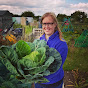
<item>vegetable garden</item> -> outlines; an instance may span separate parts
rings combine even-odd
[[[69,72],[68,74],[65,72],[66,73],[65,80],[66,78],[65,83],[65,88],[87,88],[88,86],[88,76],[87,78],[88,72],[88,63],[87,65],[88,59],[88,25],[73,25],[74,32],[69,31],[67,32],[63,32],[64,39],[67,41],[68,47],[68,55],[63,67],[65,71],[70,71]],[[85,73],[85,77],[84,75]]]
[[[12,55],[7,57],[9,58],[9,61],[3,58],[1,63],[1,60],[0,62],[0,88],[31,88],[31,85],[29,84],[25,84],[23,83],[28,82],[32,83],[30,79],[26,79],[31,77],[31,80],[32,78],[34,83],[36,77],[39,78],[35,81],[38,82],[40,82],[40,78],[42,75],[49,75],[51,71],[52,74],[52,70],[50,68],[46,67],[46,65],[48,62],[50,66],[51,62],[48,58],[48,61],[46,62],[43,61],[44,56],[45,58],[44,53],[49,49],[44,42],[43,42],[42,46],[43,45],[45,44],[46,48],[47,49],[43,48],[38,49],[37,43],[38,43],[37,41],[33,43],[28,43],[30,41],[23,39],[29,44],[26,46],[33,46],[29,48],[27,47],[25,48],[27,49],[22,51],[28,52],[27,56],[20,56],[23,55],[23,52],[20,52],[22,48],[18,48],[22,42],[23,42],[24,45],[25,43],[24,41],[20,41],[10,47],[4,46],[0,48],[0,57],[2,52],[2,51],[7,55]],[[72,79],[70,84],[69,80],[65,81],[65,88],[87,88],[88,86],[88,77],[86,77],[87,74],[88,76],[88,63],[87,65],[88,59],[88,42],[86,43],[86,47],[76,47],[75,44],[76,39],[78,39],[81,35],[83,33],[82,29],[87,30],[88,30],[88,25],[73,25],[74,32],[69,31],[65,32],[63,32],[63,37],[66,41],[68,45],[68,55],[63,67],[64,70],[67,71],[71,72],[74,75],[73,80]],[[32,32],[32,27],[26,26],[25,29],[25,36],[28,38],[27,36]],[[31,61],[34,60],[36,54],[38,56],[36,61],[29,63],[31,62],[25,62],[24,59],[31,56],[32,57],[33,55],[33,59],[29,61]],[[36,69],[34,72],[35,73],[29,73],[28,70],[32,70],[31,71],[34,69],[31,63],[37,67],[37,71]],[[17,56],[19,60],[19,57],[23,58],[22,61],[20,58],[20,65],[16,64],[17,62]],[[40,69],[44,69],[45,73],[43,73],[40,75],[37,73],[41,71]],[[42,68],[38,67],[38,66],[43,63],[44,63],[44,67],[42,64]],[[51,55],[50,58],[52,57],[52,64],[55,59]],[[27,69],[27,73],[24,73],[23,69],[24,67],[26,71]],[[78,73],[85,73],[85,76],[83,76]],[[41,59],[39,63],[37,65],[36,62],[38,62],[38,59]],[[11,60],[10,61],[10,57],[13,56],[15,57]],[[86,40],[84,43],[88,40],[88,36],[87,35]],[[41,80],[46,81],[48,81],[45,79],[41,79]],[[34,52],[30,54],[30,50]],[[6,65],[6,68],[2,63],[2,62]],[[18,70],[15,66],[18,66],[19,69]],[[8,72],[10,71],[13,71],[13,73]],[[12,74],[15,73],[16,77]],[[80,81],[83,82],[81,84],[80,86]],[[51,51],[48,51],[53,53],[52,49]],[[78,76],[78,78],[76,79],[74,78]],[[16,80],[18,79],[22,80],[20,81]],[[16,44],[17,44],[18,47],[16,47]],[[36,50],[38,51],[35,52],[35,49]],[[11,52],[15,52],[11,54]],[[9,69],[11,70],[7,70],[7,68]],[[30,49],[27,51],[25,50]],[[56,70],[59,68],[55,69],[55,71]],[[61,26],[61,24],[58,25]],[[15,49],[16,51],[16,52],[14,51]],[[56,54],[55,54],[56,56],[58,55]],[[8,63],[8,64],[6,63],[7,61]],[[13,63],[12,64],[12,65],[9,64]],[[56,68],[58,66],[54,67]],[[31,67],[30,68],[30,69],[27,68]],[[77,75],[74,74],[76,73]],[[86,31],[87,34],[86,35],[88,34]],[[36,43],[36,47],[35,45]],[[13,68],[15,67],[15,69]],[[0,58],[1,59],[1,56]],[[42,58],[39,58],[40,57]],[[37,75],[34,75],[35,74]],[[83,86],[84,85],[86,86]]]

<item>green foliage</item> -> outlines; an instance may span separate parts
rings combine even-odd
[[[63,66],[63,69],[66,70],[70,70],[78,68],[80,71],[86,71],[84,72],[88,71],[88,63],[87,65],[88,59],[88,53],[87,55],[88,51],[88,48],[86,48],[78,47],[80,48],[74,47],[69,46],[68,49],[68,55],[66,60]]]
[[[85,22],[86,17],[87,19],[87,14],[85,12],[77,11],[72,14],[71,15],[71,16],[73,20],[71,21],[81,23]]]
[[[31,33],[33,28],[31,27],[33,26],[27,25],[29,26],[24,26],[25,28],[25,34],[28,35]]]
[[[0,83],[2,83],[4,81],[2,77],[0,75]]]
[[[75,32],[68,31],[67,32],[63,32],[63,37],[66,41],[69,46],[71,45],[72,41],[73,41],[81,35],[77,34],[73,33]]]
[[[35,16],[34,19],[35,20],[39,21],[39,17],[42,17],[40,16]]]
[[[15,23],[13,26],[14,29],[18,28],[22,28],[22,25],[20,24]]]
[[[16,79],[14,75],[9,72],[4,74],[6,75],[3,77],[0,76],[0,88],[28,88],[29,85],[27,85],[23,84]],[[31,87],[31,84],[30,85]],[[29,86],[29,88],[30,88],[30,87]]]
[[[13,85],[15,84],[13,84],[9,81],[5,81],[4,83],[3,81],[1,88],[17,88]]]
[[[87,30],[83,31],[83,32],[75,41],[75,42],[74,46],[77,47],[88,47],[88,30]]]
[[[70,70],[74,69],[79,68],[79,70],[84,71],[88,71],[88,64],[87,66],[88,58],[88,53],[87,55],[88,51],[88,47],[84,48],[86,47],[74,47],[75,41],[80,35],[75,29],[75,32],[71,33],[73,32],[63,32],[63,36],[66,41],[68,45],[68,54],[65,62],[63,66],[64,70]]]
[[[68,16],[64,15],[66,14],[59,14],[58,13],[57,18],[59,22],[63,22],[63,19]]]
[[[19,58],[20,59],[26,55],[30,54],[31,50],[30,46],[25,42],[25,41],[21,40],[17,42],[19,43],[16,44],[16,52]]]
[[[30,11],[26,11],[22,13],[21,16],[26,17],[34,17],[34,13]]]
[[[21,40],[19,41],[15,44],[9,47],[10,46],[1,46],[0,49],[0,59],[10,72],[11,72],[15,75],[17,79],[23,83],[31,83],[35,82],[35,83],[39,82],[40,84],[40,82],[45,83],[43,82],[47,82],[49,81],[45,78],[43,77],[51,74],[52,74],[58,70],[60,68],[62,61],[61,57],[59,53],[56,49],[50,48],[49,48],[44,40],[36,40],[32,43],[23,41],[24,40]]]
[[[2,64],[6,64],[4,65],[10,70],[8,71],[12,71],[12,73],[17,74],[16,67],[15,69],[14,65],[15,67],[18,60],[18,57],[15,51],[16,50],[14,50],[11,48],[7,46],[1,46],[0,49],[0,60],[4,63]]]

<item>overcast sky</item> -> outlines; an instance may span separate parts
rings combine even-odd
[[[8,10],[12,13],[14,14],[18,14],[20,15],[23,13],[21,12],[28,11],[32,11],[35,15],[36,16],[40,15],[41,16],[46,12],[55,12],[56,16],[58,14],[65,14],[69,16],[70,15],[74,12],[80,10],[78,11],[82,11],[88,14],[88,0],[0,0],[0,10]]]

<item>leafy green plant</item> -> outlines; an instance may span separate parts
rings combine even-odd
[[[32,32],[33,27],[29,25],[28,26],[24,26],[25,28],[25,34],[28,35]]]
[[[44,40],[36,40],[32,43],[30,42],[26,42],[22,40],[19,41],[15,44],[11,46],[1,46],[0,49],[0,59],[5,66],[6,66],[9,71],[15,75],[17,79],[23,83],[34,83],[32,82],[38,83],[36,82],[40,83],[40,82],[42,83],[50,81],[43,77],[46,76],[47,76],[54,73],[55,72],[60,68],[62,61],[61,57],[59,53],[56,49],[52,48],[49,48]]]
[[[70,81],[68,81],[72,84],[70,85],[65,85],[68,86],[72,86],[76,88],[83,88],[88,87],[88,82],[83,78],[79,76],[79,73],[77,68],[76,70],[72,70],[74,78],[74,82]]]
[[[28,88],[29,85],[22,84],[22,83],[18,81],[14,75],[9,72],[7,74],[6,72],[4,76],[0,76],[0,88]],[[2,69],[3,69],[3,68],[2,67]],[[30,85],[31,87],[31,84]],[[29,86],[29,88],[30,88],[30,87]]]
[[[18,28],[22,28],[22,25],[17,23],[16,22],[13,26],[14,29]]]

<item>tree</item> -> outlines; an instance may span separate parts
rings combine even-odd
[[[39,21],[39,17],[42,17],[40,16],[35,16],[34,19],[38,21]]]
[[[58,13],[57,18],[59,22],[63,22],[63,19],[67,17],[65,14],[59,14]]]
[[[21,16],[17,14],[13,14],[13,17],[19,17]]]
[[[85,21],[85,23],[88,23],[88,18],[86,18]]]
[[[26,11],[22,13],[21,16],[24,17],[34,17],[34,13],[30,11]]]
[[[85,22],[86,17],[87,19],[87,14],[85,12],[78,11],[74,12],[72,15],[71,13],[72,22],[82,23]]]

